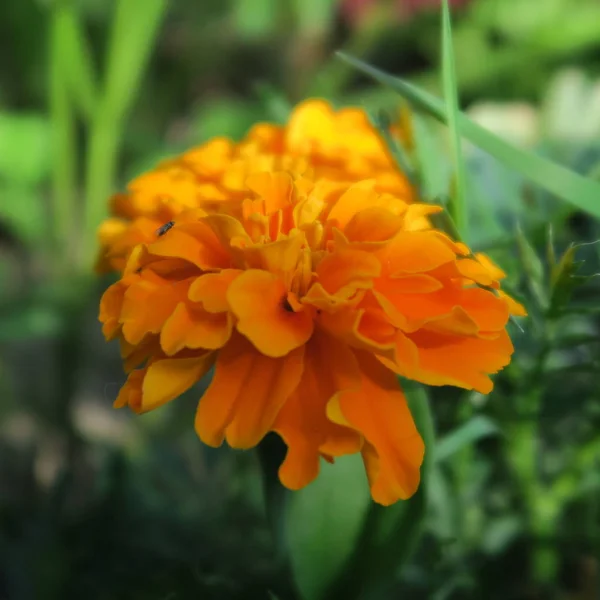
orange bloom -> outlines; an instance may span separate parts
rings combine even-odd
[[[442,208],[408,202],[389,193],[380,193],[374,180],[349,185],[325,180],[314,182],[282,172],[249,175],[238,216],[199,209],[182,212],[168,231],[134,247],[120,280],[104,292],[99,315],[106,339],[119,338],[129,376],[115,403],[143,413],[180,396],[214,366],[213,380],[199,403],[194,427],[204,443],[218,447],[225,439],[232,448],[253,448],[270,430],[278,433],[289,448],[279,473],[282,484],[294,490],[307,485],[318,475],[321,457],[331,462],[338,456],[361,452],[374,501],[386,505],[411,496],[417,488],[424,447],[398,382],[397,374],[431,385],[452,385],[487,393],[493,388],[489,375],[508,365],[513,348],[505,329],[510,311],[519,305],[496,293],[502,273],[494,264],[472,258],[468,249],[437,230],[423,229],[423,217]]]
[[[296,107],[285,127],[269,124],[257,124],[238,145],[225,138],[216,138],[173,159],[165,162],[131,182],[127,193],[114,195],[111,202],[111,217],[102,224],[99,231],[101,254],[97,267],[99,271],[123,270],[127,257],[137,243],[150,243],[158,227],[190,208],[201,208],[209,212],[227,213],[237,218],[241,216],[241,204],[246,196],[245,179],[254,172],[283,170],[309,178],[351,183],[366,179],[375,179],[377,191],[392,193],[408,202],[413,201],[413,190],[394,162],[363,110],[347,108],[336,111],[325,101],[309,100]]]

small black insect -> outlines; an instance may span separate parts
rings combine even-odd
[[[157,236],[162,236],[168,232],[175,224],[175,222],[173,221],[169,221],[160,227],[156,232]]]

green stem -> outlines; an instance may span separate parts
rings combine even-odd
[[[69,59],[63,36],[65,24],[69,18],[69,7],[57,2],[52,10],[50,40],[50,108],[53,138],[52,201],[52,239],[59,265],[63,265],[70,255],[71,237],[74,231],[75,219],[76,177],[76,147],[74,115],[68,94],[66,64]]]
[[[519,481],[528,516],[529,527],[534,543],[531,568],[534,582],[539,585],[548,585],[557,577],[558,555],[550,543],[555,531],[556,519],[558,515],[558,506],[550,491],[541,481],[538,465],[539,453],[538,435],[539,420],[534,418],[517,421],[513,427],[510,436],[509,456],[515,473]],[[541,406],[544,390],[540,383],[544,380],[543,375],[545,363],[553,345],[554,331],[552,323],[548,323],[540,340],[540,347],[535,366],[527,379],[528,383],[522,391],[521,400],[517,406],[517,415],[538,415]]]
[[[121,136],[121,124],[99,113],[92,124],[87,155],[85,187],[85,214],[83,244],[81,256],[83,268],[89,268],[94,259],[97,245],[96,236],[97,227],[108,214],[108,199],[113,189],[116,173],[116,164]]]
[[[96,236],[97,228],[108,213],[108,200],[114,186],[116,175],[116,167],[125,120],[132,106],[141,84],[142,77],[156,41],[160,24],[167,8],[167,0],[119,0],[116,6],[111,32],[102,98],[95,104],[95,114],[90,126],[86,169],[84,226],[82,239],[81,266],[86,270],[90,268],[96,251]]]

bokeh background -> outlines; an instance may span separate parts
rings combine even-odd
[[[470,176],[471,245],[490,253],[509,274],[509,285],[533,315],[513,335],[517,349],[513,365],[496,378],[496,390],[488,397],[446,389],[434,389],[431,398],[440,446],[431,478],[424,530],[408,562],[399,567],[403,544],[385,550],[389,566],[376,591],[362,592],[357,572],[343,574],[329,587],[319,582],[339,532],[327,524],[346,507],[365,481],[345,482],[327,501],[289,515],[292,544],[306,553],[300,576],[281,553],[266,513],[259,461],[254,453],[202,447],[193,430],[193,415],[201,388],[158,411],[137,418],[111,407],[124,378],[117,345],[104,343],[97,320],[97,301],[111,278],[93,281],[63,266],[75,246],[72,229],[47,246],[51,210],[66,206],[62,219],[76,222],[87,192],[86,163],[94,132],[103,128],[83,75],[73,82],[82,95],[70,121],[56,85],[55,50],[66,30],[56,28],[56,13],[64,5],[75,11],[87,39],[88,58],[101,86],[118,0],[5,0],[0,3],[0,600],[338,599],[547,599],[592,600],[600,597],[600,430],[598,320],[600,297],[594,280],[573,279],[569,259],[553,269],[552,247],[559,258],[571,244],[600,239],[600,223],[541,190],[468,143],[464,148]],[[397,114],[401,99],[332,57],[338,48],[439,94],[440,13],[439,0],[170,0],[159,20],[139,82],[131,85],[131,102],[119,117],[110,192],[162,159],[221,134],[238,140],[256,121],[284,122],[291,106],[309,96]],[[463,0],[451,2],[460,103],[471,118],[514,144],[542,154],[590,178],[600,178],[600,4],[595,0]],[[450,162],[447,139],[442,127],[428,123],[432,148],[425,161],[442,182],[430,192],[443,194]],[[599,264],[599,248],[592,244],[577,249],[582,275],[593,275]],[[140,2],[130,15],[131,45],[138,43],[136,24],[145,8]],[[116,60],[125,64],[134,53],[123,43]],[[65,122],[71,129],[71,148],[60,136]],[[61,190],[75,198],[71,205],[56,202]],[[559,279],[573,294],[556,298]],[[64,173],[66,151],[74,173]]]

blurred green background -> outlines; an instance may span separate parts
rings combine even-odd
[[[463,145],[469,173],[470,245],[490,253],[509,274],[509,287],[528,307],[531,317],[511,331],[517,349],[512,366],[496,378],[496,390],[488,397],[440,387],[430,393],[438,441],[426,486],[416,499],[383,512],[365,500],[366,482],[350,459],[326,470],[310,492],[277,497],[278,519],[266,511],[260,464],[255,453],[202,447],[192,428],[199,389],[155,412],[137,418],[111,407],[124,378],[117,346],[104,344],[97,318],[98,298],[111,279],[93,280],[76,257],[81,245],[94,249],[94,231],[110,193],[159,160],[221,134],[239,140],[256,121],[284,122],[291,106],[306,97],[326,97],[336,104],[397,112],[401,99],[332,57],[338,48],[440,94],[440,2],[434,0],[6,0],[0,3],[0,600],[235,599],[541,599],[593,600],[600,597],[600,485],[599,292],[593,276],[600,266],[599,246],[568,247],[600,239],[600,223],[525,180],[470,144]],[[591,179],[600,178],[600,4],[595,0],[464,0],[452,3],[459,100],[472,119],[516,145],[540,153]],[[428,200],[448,193],[449,145],[444,129],[421,117],[417,126],[419,168],[426,173]],[[399,523],[421,519],[422,529],[407,536]]]

